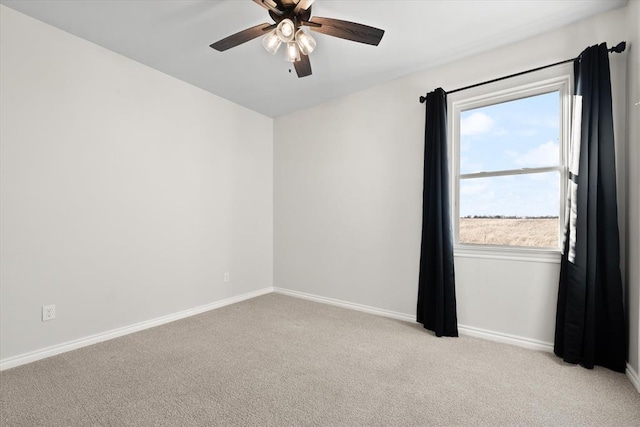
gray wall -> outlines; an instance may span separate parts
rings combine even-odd
[[[418,95],[439,86],[449,89],[574,56],[590,43],[630,41],[627,54],[612,55],[625,278],[630,325],[630,368],[639,373],[640,286],[639,117],[639,42],[640,1],[631,0],[628,7],[517,44],[423,72],[301,112],[274,121],[1,6],[0,89],[0,195],[1,201],[0,360],[268,287],[275,286],[409,315],[414,315],[420,239],[424,106],[417,102]],[[558,264],[527,260],[488,259],[457,256],[459,322],[473,330],[544,345],[552,341]],[[40,323],[40,306],[56,303],[58,314],[54,322]],[[231,283],[222,283],[222,273],[231,272]]]
[[[274,145],[274,286],[318,296],[358,304],[411,316],[415,313],[420,245],[424,119],[424,106],[418,103],[418,96],[439,86],[451,89],[573,57],[589,45],[605,41],[614,44],[626,38],[626,9],[619,9],[525,41],[470,58],[431,69],[312,108],[275,119]],[[458,319],[471,332],[485,336],[548,349],[553,340],[559,263],[525,259],[491,259],[458,255],[456,260]],[[622,231],[624,236],[625,212],[626,58],[625,54],[612,56],[615,125],[618,151]]]
[[[1,360],[272,286],[272,120],[0,5],[1,11],[1,187],[1,269],[0,306]],[[57,319],[41,323],[41,305],[56,304]],[[231,281],[223,284],[223,272],[231,272]]]
[[[628,30],[627,39],[628,44],[627,93],[627,118],[628,140],[627,171],[628,216],[627,243],[627,303],[630,327],[629,364],[634,371],[637,381],[640,370],[640,318],[639,314],[640,304],[640,104],[640,98],[640,1],[632,0],[627,7]]]

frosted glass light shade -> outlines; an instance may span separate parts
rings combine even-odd
[[[294,22],[287,18],[281,21],[278,25],[276,29],[278,36],[282,42],[290,42],[294,39],[295,31],[295,27]]]
[[[305,55],[309,55],[316,47],[316,42],[314,38],[305,32],[300,28],[295,35],[295,39],[301,52]]]
[[[287,42],[286,56],[286,60],[290,62],[300,61],[300,55],[297,44],[294,42],[289,42],[288,44]]]
[[[273,30],[267,35],[263,38],[262,43],[264,47],[267,51],[273,55],[276,54],[282,42],[277,34],[276,30]]]

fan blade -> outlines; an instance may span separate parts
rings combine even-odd
[[[305,54],[300,53],[300,60],[293,63],[297,74],[299,78],[305,77],[311,75],[312,73],[310,61],[308,55],[303,55]]]
[[[263,23],[239,32],[216,42],[210,45],[210,47],[221,52],[239,45],[265,34],[268,31],[273,29],[277,26],[274,24]]]
[[[380,42],[384,34],[384,30],[361,24],[329,18],[314,17],[309,21],[311,30],[327,35],[358,42],[377,46]],[[319,24],[320,26],[312,25]],[[303,22],[303,25],[307,24]]]
[[[278,9],[278,3],[277,3],[273,0],[253,0],[253,1],[261,6],[266,9],[273,12],[278,15],[282,15],[283,13],[282,11]]]
[[[314,1],[315,0],[299,0],[294,10],[294,14],[298,13],[302,10],[306,10],[311,6]]]

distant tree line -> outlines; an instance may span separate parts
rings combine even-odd
[[[526,216],[494,215],[469,215],[467,216],[463,216],[460,218],[469,219],[558,219],[558,216],[553,216],[549,215],[545,216]]]

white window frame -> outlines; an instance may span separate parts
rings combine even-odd
[[[452,204],[451,208],[454,243],[454,255],[459,256],[477,258],[508,259],[537,262],[560,263],[560,247],[550,248],[543,248],[480,244],[465,244],[459,242],[460,211],[460,177],[484,177],[505,176],[505,171],[468,174],[460,175],[460,116],[464,111],[557,91],[560,95],[560,125],[559,139],[560,159],[558,167],[531,168],[511,171],[507,176],[536,172],[548,172],[559,171],[560,175],[558,245],[562,244],[565,220],[566,182],[568,171],[567,163],[570,131],[573,78],[572,65],[554,67],[448,95],[448,122],[451,200]]]

